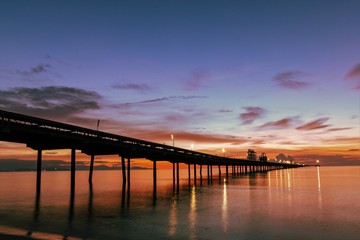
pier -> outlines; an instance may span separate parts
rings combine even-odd
[[[37,151],[37,171],[36,186],[37,196],[41,191],[42,151],[46,150],[63,149],[68,149],[71,151],[70,184],[71,195],[74,196],[75,190],[75,181],[76,149],[90,156],[89,179],[88,177],[89,184],[92,184],[93,171],[95,156],[100,155],[114,155],[119,156],[119,161],[121,161],[123,185],[127,184],[129,190],[130,184],[131,159],[146,159],[153,162],[153,177],[154,193],[156,190],[157,168],[156,164],[160,161],[166,161],[172,163],[173,169],[173,187],[179,189],[179,163],[188,165],[188,180],[190,186],[191,180],[191,167],[193,167],[193,180],[195,185],[198,178],[197,171],[197,166],[200,166],[199,176],[202,182],[202,171],[205,166],[207,171],[208,181],[212,181],[213,170],[217,168],[219,176],[222,176],[221,168],[225,166],[225,177],[229,178],[230,168],[232,174],[250,173],[280,169],[302,167],[303,165],[265,161],[260,161],[219,156],[157,143],[90,129],[26,115],[0,110],[0,141],[3,141],[26,144],[26,146]]]

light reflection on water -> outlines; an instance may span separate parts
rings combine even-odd
[[[130,190],[123,186],[121,180],[121,171],[94,171],[93,185],[87,185],[87,172],[76,172],[76,193],[74,197],[70,197],[69,172],[48,172],[43,174],[42,193],[37,200],[35,193],[35,173],[0,173],[0,239],[5,233],[38,238],[61,239],[67,236],[80,239],[215,239],[223,238],[230,239],[358,239],[360,226],[358,219],[360,192],[360,167],[334,168],[328,167],[311,167],[313,168],[290,169],[248,175],[232,176],[226,181],[206,181],[202,184],[188,186],[187,171],[182,170],[179,192],[173,189],[172,171],[158,170],[157,192],[153,193],[152,171],[132,171]]]

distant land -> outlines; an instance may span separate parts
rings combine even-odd
[[[9,159],[2,159],[0,162],[0,172],[4,172],[25,171],[36,171],[37,167],[37,160],[31,160]],[[51,171],[65,171],[70,170],[70,162],[59,160],[42,160],[42,170]],[[104,165],[98,165],[94,166],[94,170],[120,170],[121,166],[111,167]],[[89,170],[89,166],[85,165],[81,161],[76,163],[76,170]],[[146,169],[148,168],[135,167],[133,168],[140,169]]]

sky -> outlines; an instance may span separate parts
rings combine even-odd
[[[360,0],[304,0],[300,1],[266,0],[219,1],[211,0],[122,0],[116,1],[76,0],[72,1],[18,0],[1,0],[0,5],[0,109],[53,120],[94,129],[100,119],[99,130],[175,146],[218,155],[225,149],[226,156],[244,158],[248,149],[254,149],[258,154],[265,152],[272,160],[281,153],[300,162],[313,163],[318,159],[322,165],[360,165]],[[0,142],[0,160],[32,160],[36,158],[36,152],[19,144]],[[69,150],[45,151],[45,159],[68,160]],[[109,164],[119,158],[99,156],[97,161]],[[138,160],[137,165],[145,164],[144,160]]]

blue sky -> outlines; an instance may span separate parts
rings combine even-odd
[[[215,153],[224,146],[234,156],[243,157],[248,148],[267,152],[272,157],[281,152],[294,156],[301,160],[330,159],[334,162],[351,164],[359,162],[360,136],[359,123],[360,107],[360,58],[359,1],[148,1],[144,0],[126,1],[38,1],[2,0],[0,4],[0,109],[43,117],[92,128],[96,126],[97,119],[101,119],[101,130],[171,144],[170,134],[174,134],[178,146],[187,148],[193,143],[198,150]]]

